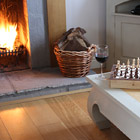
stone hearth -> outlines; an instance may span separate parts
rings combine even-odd
[[[44,95],[53,94],[75,90],[83,89],[84,88],[88,88],[92,86],[86,81],[85,77],[77,78],[69,78],[63,77],[58,68],[43,68],[45,69],[37,70],[32,70],[14,71],[12,72],[0,73],[0,97],[0,102],[15,100],[25,98],[40,96]],[[89,74],[93,74],[96,73],[91,70]]]

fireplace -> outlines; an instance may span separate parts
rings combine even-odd
[[[10,68],[10,70],[20,69],[31,68],[36,68],[50,66],[50,59],[48,43],[47,24],[47,6],[46,1],[42,0],[33,0],[35,1],[29,0],[1,0],[0,3],[0,67],[1,71],[6,70]]]

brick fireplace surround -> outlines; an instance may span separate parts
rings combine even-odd
[[[91,85],[84,79],[86,78],[69,78],[63,77],[58,68],[52,68],[51,65],[51,61],[50,54],[51,52],[49,47],[50,45],[55,39],[52,34],[49,37],[49,33],[53,26],[49,20],[48,22],[48,16],[47,12],[51,12],[47,9],[47,5],[51,5],[51,4],[53,0],[27,0],[28,21],[29,25],[30,50],[29,56],[30,56],[29,62],[30,64],[30,68],[32,69],[26,70],[1,73],[0,74],[0,102],[2,102],[20,99],[25,98],[38,96],[57,93],[70,91],[79,89],[84,88],[89,88]],[[63,26],[65,26],[65,24],[61,24],[61,22],[57,24],[62,26],[62,29],[56,27],[56,31],[54,33],[57,37],[64,31]],[[63,1],[64,3],[64,0],[59,0],[58,4]],[[57,31],[61,29],[61,31],[58,35]],[[63,12],[56,11],[60,14],[64,12],[62,11]],[[95,72],[91,71],[89,72],[92,74]],[[50,24],[50,25],[48,29],[48,24]],[[61,6],[60,9],[62,9]],[[60,19],[62,22],[61,18]],[[38,68],[36,69],[33,68]]]

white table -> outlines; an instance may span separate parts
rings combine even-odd
[[[99,74],[97,74],[93,75],[87,76],[87,80],[93,85],[93,87],[88,99],[88,110],[90,115],[93,120],[97,125],[100,129],[104,129],[110,127],[110,122],[111,122],[118,128],[127,136],[132,140],[140,140],[140,102],[135,99],[124,91],[120,89],[110,89],[109,86],[109,81],[107,80],[101,80],[97,79],[98,75]],[[106,73],[105,76],[108,78],[110,75],[110,73]]]

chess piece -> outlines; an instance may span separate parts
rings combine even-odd
[[[130,77],[130,73],[126,73],[126,79],[129,79]]]
[[[121,68],[123,72],[124,70],[125,72],[126,67],[125,63],[123,63]]]
[[[120,79],[135,80],[140,80],[140,58],[136,58],[138,59],[133,59],[132,62],[132,64],[130,64],[130,60],[128,58],[126,65],[124,64],[126,63],[122,63],[122,65],[120,64],[120,60],[117,60],[117,63],[115,67],[116,67],[114,71],[114,78],[116,79]]]
[[[117,64],[120,64],[120,60],[117,60]]]
[[[134,72],[136,68],[135,67],[135,59],[133,59],[132,64],[132,72]]]
[[[138,73],[138,79],[140,79],[140,73]]]
[[[120,66],[120,60],[117,60],[117,63],[116,68],[118,69]]]
[[[135,59],[132,60],[132,65],[135,65]]]
[[[116,74],[116,78],[119,79],[121,75],[121,70],[120,66],[116,69],[118,69]]]
[[[140,60],[138,56],[137,61],[137,68],[139,68],[140,64]]]
[[[127,65],[130,65],[130,62],[128,58],[127,63]]]
[[[128,58],[127,63],[127,68],[130,68],[130,62]]]
[[[139,65],[140,60],[138,56],[137,61],[137,65]]]

